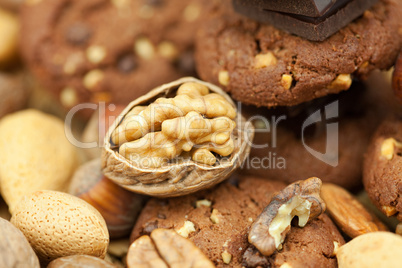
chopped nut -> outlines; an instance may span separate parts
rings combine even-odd
[[[172,60],[176,58],[179,54],[179,53],[175,45],[171,42],[167,41],[162,41],[158,46],[158,52],[161,56]]]
[[[200,200],[196,201],[196,207],[198,208],[202,206],[209,207],[211,207],[212,203],[211,201],[204,199],[202,200]]]
[[[258,69],[263,68],[277,64],[277,59],[273,53],[272,52],[268,52],[265,54],[259,54],[255,56],[255,59],[254,68]]]
[[[317,178],[311,178],[304,181],[299,181],[289,185],[276,196],[272,199],[270,203],[263,211],[252,225],[248,238],[249,242],[257,248],[263,255],[268,256],[272,255],[276,250],[280,250],[287,234],[290,230],[290,224],[294,216],[298,216],[298,226],[303,227],[311,220],[317,217],[325,211],[325,205],[320,196],[321,184],[321,180]]]
[[[155,11],[153,7],[149,5],[143,5],[138,11],[138,16],[144,19],[149,19],[153,17],[155,13]]]
[[[194,223],[193,223],[190,221],[185,221],[183,226],[178,230],[176,232],[180,235],[185,238],[188,238],[189,234],[193,232],[195,232],[195,228]]]
[[[29,5],[33,5],[31,6],[38,4],[42,2],[42,0],[25,0],[24,4]]]
[[[340,245],[340,243],[336,241],[333,241],[334,248],[333,252],[331,256],[332,257],[336,256],[337,253],[339,249]]]
[[[386,227],[372,214],[354,197],[347,191],[339,186],[332,184],[324,183],[321,191],[321,195],[325,202],[329,214],[338,227],[347,235],[352,238],[354,238],[360,235],[367,233],[386,229]]]
[[[78,103],[78,100],[76,92],[74,88],[70,87],[66,87],[65,90],[64,88],[60,94],[60,100],[61,104],[65,107],[72,107]]]
[[[396,208],[393,206],[382,206],[382,210],[388,218],[389,217],[390,217],[394,215],[398,212]]]
[[[224,86],[225,86],[229,85],[230,79],[229,72],[227,71],[220,71],[219,73],[219,78],[218,76],[219,83]]]
[[[369,61],[367,61],[363,62],[360,66],[360,68],[364,69],[365,68],[369,65]]]
[[[215,224],[218,224],[219,222],[219,217],[220,215],[218,210],[217,209],[213,209],[212,213],[210,217],[211,221]]]
[[[111,0],[112,4],[116,7],[120,9],[123,8],[127,8],[130,3],[130,0]]]
[[[142,58],[146,60],[152,59],[154,57],[155,51],[154,47],[152,43],[149,39],[145,37],[140,37],[142,38],[137,39],[134,46],[134,50],[137,55]]]
[[[81,51],[76,53],[74,53],[68,56],[64,64],[63,69],[64,73],[70,75],[74,74],[76,71],[78,66],[84,62],[84,57]]]
[[[92,94],[91,98],[91,102],[96,103],[103,102],[107,103],[111,101],[112,100],[112,96],[110,92],[96,92]]]
[[[287,74],[283,74],[281,80],[281,85],[285,88],[283,89],[289,90],[292,84],[293,79],[292,75]]]
[[[385,140],[384,140],[381,147],[381,156],[385,157],[388,160],[392,160],[394,156],[394,153],[395,147],[401,149],[402,147],[402,143],[401,143],[397,141],[393,138],[389,138]]]
[[[87,58],[91,63],[96,64],[97,64],[103,61],[107,54],[107,52],[105,48],[101,46],[95,46],[95,45],[87,48],[86,53]]]
[[[352,79],[350,74],[341,74],[336,77],[336,78],[328,87],[328,89],[342,90],[346,90],[349,89],[352,83]]]
[[[104,78],[104,74],[102,70],[96,69],[87,73],[84,77],[83,83],[85,87],[89,90],[93,90],[103,79]]]
[[[127,264],[128,268],[139,267],[157,268],[162,267],[200,267],[211,268],[215,267],[211,261],[203,254],[201,250],[194,245],[191,241],[176,234],[173,230],[163,229],[155,229],[150,236],[143,236],[138,239],[130,246],[127,258]]]
[[[232,254],[231,254],[226,250],[221,254],[222,258],[222,259],[225,264],[229,264],[231,262],[232,258]]]
[[[199,5],[195,4],[189,4],[184,10],[184,11],[183,15],[186,21],[191,22],[192,22],[198,19],[201,13],[201,8]]]
[[[293,267],[289,264],[285,262],[286,263],[284,263],[279,267],[282,268],[291,268]]]

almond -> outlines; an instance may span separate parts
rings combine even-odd
[[[387,227],[377,218],[364,207],[354,196],[344,189],[338,186],[327,183],[322,185],[321,195],[327,206],[327,211],[338,227],[346,234],[350,237],[353,238],[366,233],[381,231],[388,231]]]

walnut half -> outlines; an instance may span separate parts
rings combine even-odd
[[[257,248],[263,255],[268,256],[272,255],[276,250],[280,250],[287,234],[290,230],[292,218],[298,216],[298,226],[303,227],[311,220],[317,217],[325,211],[326,206],[320,195],[321,187],[322,183],[320,179],[316,178],[310,178],[303,181],[298,181],[288,186],[277,194],[263,211],[252,225],[248,237],[249,242]]]
[[[187,267],[212,268],[216,266],[204,255],[204,253],[189,240],[178,235],[175,231],[167,229],[155,229],[150,236],[143,236],[139,238],[130,246],[127,257],[127,264],[128,268],[135,267],[159,268],[168,267]]]
[[[237,112],[235,105],[229,96],[217,86],[192,78],[184,78],[159,87],[129,104],[120,116],[120,120],[116,120],[107,133],[102,158],[102,167],[105,175],[123,187],[131,191],[149,195],[164,197],[178,196],[191,193],[219,183],[228,177],[248,156],[252,139],[254,135],[254,128],[242,115]]]

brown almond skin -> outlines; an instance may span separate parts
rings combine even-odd
[[[116,266],[96,257],[85,255],[74,255],[72,256],[62,257],[52,261],[47,267],[48,268],[117,268],[117,266]]]
[[[31,247],[28,241],[21,231],[8,221],[0,218],[0,267],[8,268],[9,267],[14,267],[16,268],[21,267],[40,268],[39,261],[35,253]]]
[[[95,159],[83,165],[76,171],[69,188],[69,193],[79,197],[89,203],[99,211],[105,220],[107,225],[110,236],[112,239],[125,237],[129,235],[136,221],[137,217],[143,206],[145,199],[143,196],[136,194],[122,188],[110,180],[102,174],[101,169],[100,159]]]
[[[395,64],[395,67],[392,80],[392,83],[395,94],[398,100],[402,103],[402,51],[401,51]]]
[[[330,216],[338,227],[347,235],[352,238],[354,238],[360,235],[367,233],[381,231],[388,231],[388,229],[375,215],[371,213],[351,194],[346,190],[339,186],[328,183],[322,185],[321,195],[327,206],[327,211]]]

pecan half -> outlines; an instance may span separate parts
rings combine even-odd
[[[215,267],[213,263],[203,254],[201,250],[194,245],[191,241],[181,236],[172,230],[166,229],[155,229],[150,236],[143,236],[138,239],[130,246],[127,257],[127,264],[128,268],[135,267],[159,268],[176,267],[191,268],[189,267],[210,268]]]

